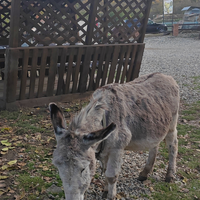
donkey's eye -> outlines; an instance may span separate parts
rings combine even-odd
[[[85,169],[84,167],[81,171],[81,174]]]

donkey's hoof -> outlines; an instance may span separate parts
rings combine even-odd
[[[164,179],[166,180],[164,181],[169,183],[173,181],[174,177],[169,176],[171,177],[167,177]]]
[[[103,198],[107,198],[108,192],[109,191],[104,191],[102,197]]]
[[[144,181],[147,180],[147,177],[141,176],[140,175],[137,179],[140,181]]]

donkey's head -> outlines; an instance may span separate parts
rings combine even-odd
[[[57,147],[53,155],[53,161],[54,165],[58,168],[59,174],[62,180],[65,193],[66,200],[84,200],[84,193],[89,186],[93,175],[94,175],[96,167],[95,154],[95,149],[92,147],[96,144],[107,138],[114,129],[117,126],[113,123],[106,127],[96,131],[86,131],[91,129],[84,128],[78,125],[77,128],[71,128],[67,129],[65,120],[61,111],[56,104],[52,103],[49,106],[51,117],[52,122],[57,142]]]

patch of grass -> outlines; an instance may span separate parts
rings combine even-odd
[[[180,137],[180,135],[184,136],[189,132],[187,131],[191,131],[191,127],[188,125],[182,124],[178,124],[177,127],[178,134]]]
[[[95,174],[94,177],[96,179],[98,179],[100,175],[99,174]]]
[[[155,184],[154,188],[156,192],[155,191],[152,195],[153,199],[160,200],[176,200],[179,194],[178,193],[178,189],[179,191],[178,185],[177,185],[173,183],[167,184],[169,183],[160,182]]]
[[[27,165],[30,170],[33,170],[34,169],[34,165],[36,165],[32,162],[29,162]]]
[[[200,101],[198,101],[190,105],[186,105],[186,109],[181,112],[182,116],[183,119],[190,120],[198,120],[200,117]],[[199,86],[200,88],[200,85]]]
[[[161,142],[159,150],[160,154],[167,160],[164,161],[168,160],[169,157],[168,152],[168,148],[167,150],[165,142]]]
[[[12,112],[4,111],[0,111],[0,116],[1,119],[5,119],[11,121],[10,125],[13,129],[14,128],[18,127],[17,128],[16,134],[23,134],[41,132],[41,133],[44,132],[46,129],[42,127],[41,127],[40,123],[44,116],[39,114],[35,115],[33,114],[29,114],[32,112],[28,111],[24,112],[24,113],[17,111]]]
[[[159,168],[165,168],[166,165],[163,163],[162,162],[159,166]]]
[[[153,199],[160,200],[173,200],[182,199],[186,200],[191,199],[196,199],[193,197],[200,197],[200,192],[198,189],[200,184],[200,180],[194,179],[195,180],[188,181],[186,185],[181,187],[179,188],[178,184],[173,183],[167,184],[169,183],[159,183],[155,184],[155,189],[157,191],[152,194]],[[183,188],[188,189],[188,193],[185,193],[181,191],[181,188]]]
[[[34,189],[35,190],[39,192],[43,191],[42,190],[42,188],[45,184],[44,180],[40,177],[35,176],[31,176],[27,174],[20,174],[18,178],[17,179],[18,183],[19,182],[18,188],[19,186],[19,189],[25,189],[26,192],[29,192]]]

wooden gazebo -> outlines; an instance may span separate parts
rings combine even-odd
[[[86,95],[97,88],[106,84],[113,83],[124,83],[132,80],[138,76],[144,49],[144,39],[146,27],[152,0],[118,0],[114,1],[110,0],[0,0],[0,68],[1,72],[0,83],[0,108],[4,108],[11,109],[20,106],[36,106],[53,101],[66,101]]]

